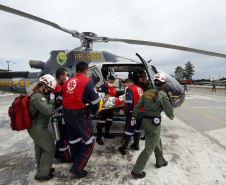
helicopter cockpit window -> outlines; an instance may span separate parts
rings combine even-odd
[[[100,77],[97,75],[95,71],[91,70],[90,69],[89,75],[89,79],[92,80],[95,85],[100,81]]]

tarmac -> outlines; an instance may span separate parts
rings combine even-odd
[[[38,184],[47,184],[66,185],[77,184],[82,185],[88,184],[109,185],[116,184],[141,185],[145,184],[158,185],[226,185],[226,150],[222,147],[201,133],[177,116],[171,121],[163,113],[161,137],[164,151],[164,157],[169,162],[168,166],[157,169],[155,166],[155,157],[153,153],[144,170],[148,175],[143,179],[134,179],[130,174],[138,156],[145,146],[145,141],[140,141],[140,151],[134,151],[129,149],[127,155],[123,156],[118,150],[122,139],[119,136],[112,140],[108,139],[104,140],[105,145],[101,146],[96,143],[93,152],[85,169],[89,172],[88,176],[82,179],[73,179],[73,175],[68,171],[71,167],[71,163],[61,163],[56,159],[54,159],[55,177],[51,180],[46,182],[39,182],[34,179],[36,172],[34,153],[34,147],[32,139],[28,135],[26,130],[17,132],[11,130],[9,124],[8,109],[14,98],[19,95],[7,93],[3,94],[0,92],[0,157],[0,184],[5,185],[11,184],[22,185],[29,184],[33,185]],[[115,122],[112,127],[112,132],[123,132],[124,122]],[[194,98],[193,93],[187,97]]]

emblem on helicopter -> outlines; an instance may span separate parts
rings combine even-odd
[[[67,87],[68,91],[73,91],[77,84],[76,80],[72,80],[68,83]]]
[[[59,52],[59,54],[58,54],[56,59],[58,64],[61,65],[65,64],[67,60],[67,57],[64,52]]]

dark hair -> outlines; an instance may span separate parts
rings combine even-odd
[[[64,73],[68,71],[64,68],[59,68],[57,69],[55,74],[57,79],[61,78],[60,77],[60,76],[66,74]]]
[[[113,76],[109,76],[108,79],[109,80],[115,81],[117,79]]]
[[[88,64],[86,62],[82,61],[80,61],[76,66],[76,73],[79,72],[83,73],[85,70],[88,70]]]
[[[139,74],[139,78],[143,78],[147,77],[145,72],[144,71],[140,71]]]
[[[158,87],[157,91],[156,91],[154,96],[153,97],[153,101],[155,104],[156,100],[156,99],[158,95],[159,91],[161,91],[163,88],[164,83],[165,84],[165,82],[163,83],[155,83],[155,87],[156,85]]]
[[[127,79],[123,82],[126,83],[130,83],[128,82],[134,83],[134,81],[133,80],[129,78],[130,79]]]

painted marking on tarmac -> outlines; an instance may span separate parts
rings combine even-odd
[[[226,146],[226,128],[220,128],[222,129],[212,130],[205,132],[205,134],[207,134],[211,136],[213,138],[219,141],[220,144]]]
[[[213,117],[201,112],[189,107],[182,105],[183,108],[191,110],[194,112],[198,113],[209,118],[221,123],[226,124],[226,122],[218,119],[214,117]]]
[[[201,109],[205,108],[203,109],[207,108],[205,109],[210,109],[210,107],[193,107],[191,108]]]
[[[226,99],[226,97],[222,96],[212,95],[199,93],[193,93],[193,92],[190,94],[195,94],[203,96],[215,97],[216,98]]]

